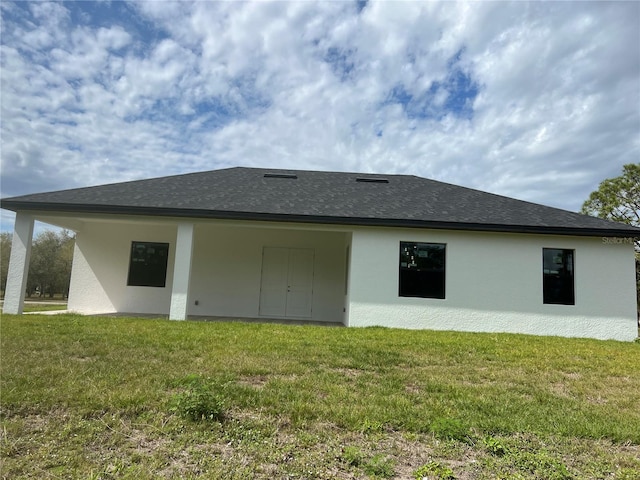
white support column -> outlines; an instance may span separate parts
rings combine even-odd
[[[34,220],[32,216],[18,211],[15,221],[7,280],[3,310],[7,314],[21,314],[23,310],[30,256],[34,225]]]
[[[192,223],[181,223],[178,225],[172,289],[169,319],[174,320],[185,320],[187,317],[188,301],[192,259],[194,226]]]

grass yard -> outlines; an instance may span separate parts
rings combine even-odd
[[[49,303],[45,302],[39,303],[26,302],[23,309],[23,313],[38,312],[52,311],[63,310],[67,310],[67,304],[57,303]]]
[[[67,310],[67,304],[52,304],[40,303],[38,304],[25,304],[23,310],[25,313],[32,312],[43,312],[48,311]]]
[[[174,322],[149,319],[3,315],[1,322],[1,478],[151,479],[155,478],[270,479],[274,478],[529,479],[640,479],[640,343],[552,338],[517,335],[395,330],[379,328],[354,329],[243,323]]]

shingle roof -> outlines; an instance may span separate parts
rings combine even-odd
[[[95,213],[300,222],[335,224],[442,228],[469,230],[569,234],[577,235],[640,236],[640,229],[580,214],[414,176],[239,168],[234,168],[29,195],[3,199],[1,207],[15,211],[26,210],[48,212]]]

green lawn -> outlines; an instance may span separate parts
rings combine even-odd
[[[403,478],[640,479],[640,343],[551,338],[520,335],[414,331],[377,328],[355,329],[243,323],[174,322],[148,319],[2,315],[1,326],[1,473],[3,478],[238,478]]]
[[[67,310],[67,304],[42,304],[26,304],[23,310],[25,313],[30,312],[41,312],[48,311]]]
[[[23,312],[27,313],[34,312],[54,311],[61,310],[67,310],[67,304],[55,303],[49,303],[44,301],[37,303],[26,302],[23,308]]]

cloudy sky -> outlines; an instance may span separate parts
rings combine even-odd
[[[237,166],[413,174],[575,211],[604,178],[620,175],[623,164],[640,161],[640,2],[393,2],[389,1],[257,2],[12,2],[1,1],[1,195],[8,196]],[[12,228],[12,214],[2,210],[2,229]]]

